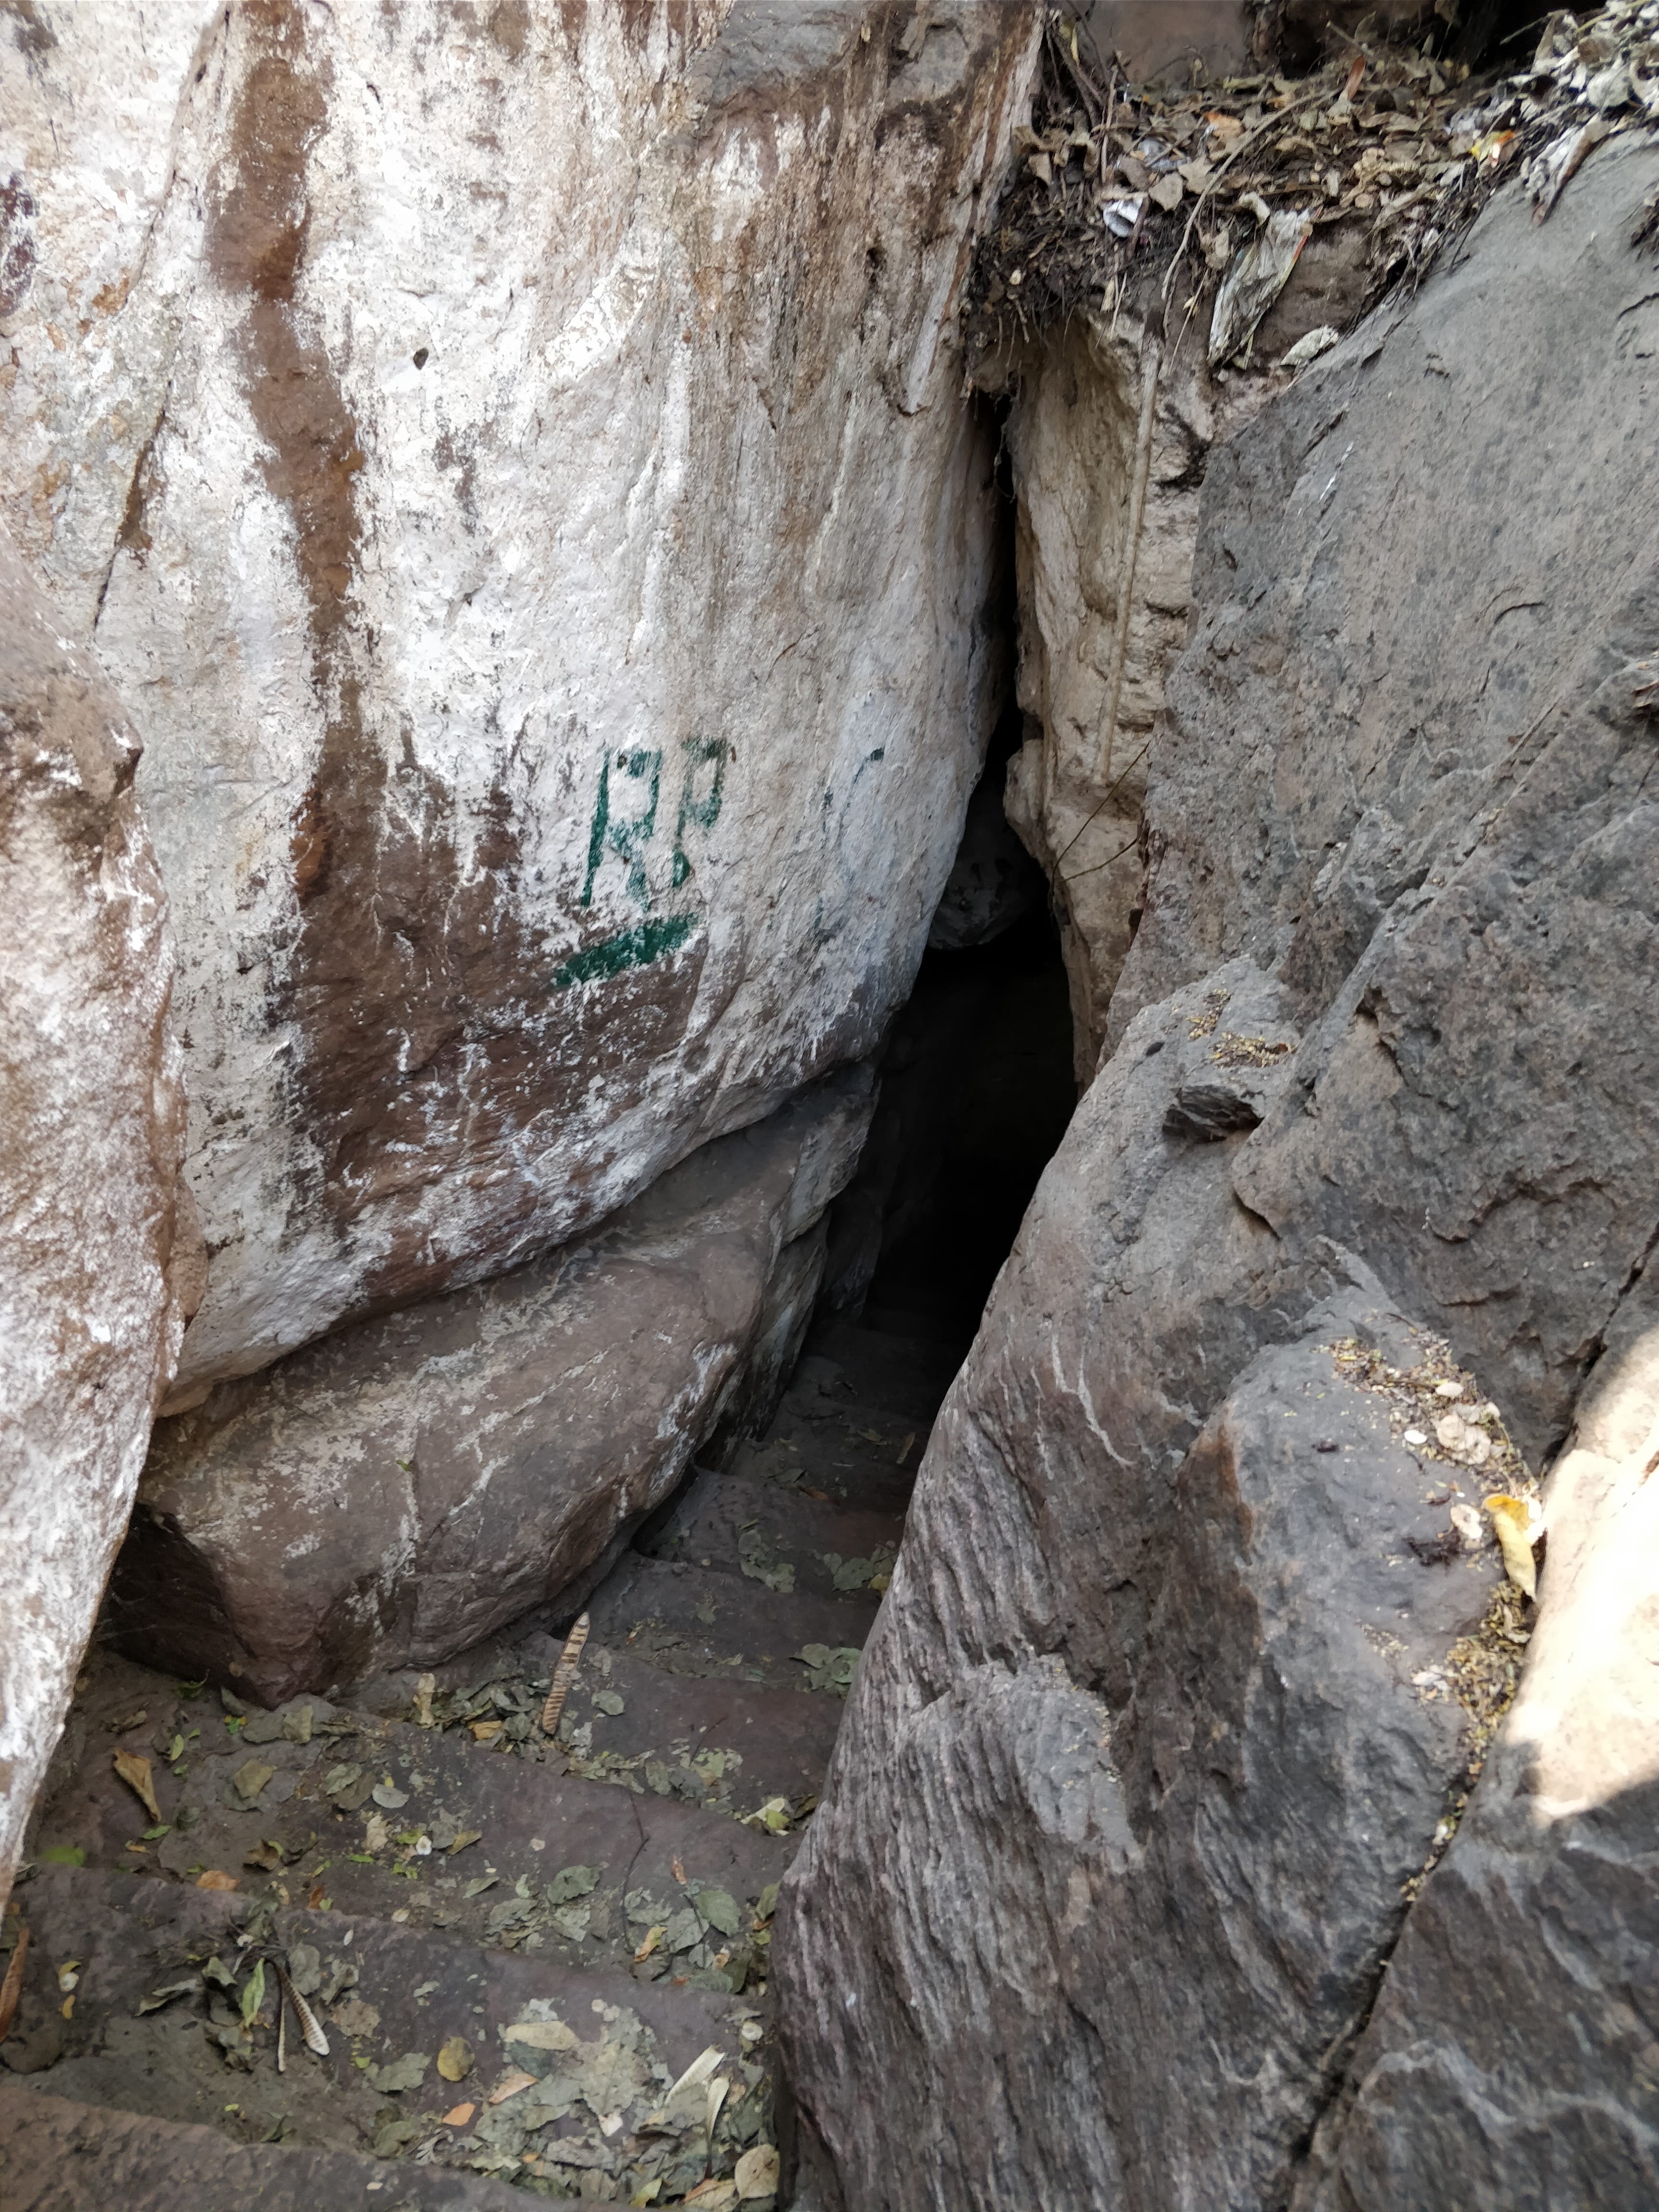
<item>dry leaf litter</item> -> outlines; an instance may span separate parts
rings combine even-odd
[[[1015,131],[1015,179],[995,218],[982,233],[963,306],[963,336],[970,375],[982,356],[1079,313],[1154,315],[1176,343],[1198,329],[1214,369],[1249,362],[1255,334],[1311,237],[1339,228],[1364,236],[1365,276],[1353,319],[1399,284],[1413,283],[1468,228],[1494,191],[1518,174],[1541,222],[1589,154],[1611,137],[1659,125],[1659,4],[1620,0],[1594,15],[1549,14],[1529,61],[1469,76],[1467,65],[1436,59],[1430,50],[1356,39],[1348,55],[1303,78],[1258,74],[1178,90],[1128,88],[1116,67],[1103,65],[1065,15],[1050,18],[1031,124]],[[1307,333],[1274,365],[1294,370],[1340,337],[1328,325]],[[1659,200],[1649,208],[1644,228],[1659,234]]]
[[[1395,1368],[1358,1339],[1343,1339],[1330,1347],[1338,1370],[1348,1382],[1386,1401],[1393,1437],[1417,1457],[1434,1485],[1430,1499],[1448,1508],[1448,1526],[1442,1537],[1427,1545],[1407,1540],[1423,1565],[1449,1564],[1462,1553],[1477,1552],[1500,1533],[1492,1505],[1510,1508],[1525,1532],[1519,1550],[1502,1543],[1506,1569],[1476,1630],[1455,1643],[1443,1661],[1413,1677],[1419,1695],[1431,1702],[1455,1700],[1465,1711],[1466,1770],[1437,1829],[1425,1868],[1406,1885],[1405,1895],[1413,1899],[1454,1836],[1498,1729],[1514,1699],[1531,1633],[1535,1583],[1534,1552],[1544,1533],[1538,1510],[1539,1486],[1511,1439],[1498,1408],[1451,1357],[1444,1340],[1425,1337],[1421,1361],[1411,1369]],[[1534,1573],[1532,1588],[1522,1566],[1522,1552]]]

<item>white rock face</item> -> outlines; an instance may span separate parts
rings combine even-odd
[[[1107,1006],[1130,945],[1146,866],[1137,837],[1167,668],[1185,641],[1204,464],[1210,447],[1249,417],[1264,396],[1258,380],[1224,392],[1209,380],[1195,349],[1158,362],[1149,415],[1143,412],[1148,352],[1143,331],[1126,317],[1115,331],[1094,318],[988,370],[988,382],[1010,381],[1017,394],[1007,426],[1016,494],[1020,645],[1018,699],[1032,734],[1010,765],[1006,802],[1009,817],[1050,878],[1070,980],[1079,1083],[1091,1080],[1105,1036]],[[1136,502],[1137,462],[1144,459],[1144,490]]]
[[[7,213],[3,507],[30,556],[96,644],[145,732],[140,783],[176,915],[191,1125],[189,1169],[212,1256],[207,1300],[186,1338],[177,1406],[336,1325],[500,1271],[610,1212],[696,1146],[761,1116],[803,1081],[869,1048],[914,974],[995,708],[987,432],[963,402],[949,332],[978,208],[1035,67],[1036,7],[940,3],[918,50],[901,15],[825,0],[379,8],[369,0],[70,10],[41,0],[3,54]]]
[[[185,1128],[178,1052],[166,1029],[173,966],[165,896],[132,787],[137,739],[94,665],[63,641],[57,616],[0,530],[0,963],[6,1021],[0,1060],[0,1528],[4,1528],[4,1603],[0,1607],[0,1900],[9,1887],[31,1802],[58,1740],[82,1652],[132,1501],[156,1400],[172,1374],[183,1326],[185,1255],[176,1214]]]

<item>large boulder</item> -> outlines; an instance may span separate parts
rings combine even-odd
[[[856,1069],[827,1080],[765,1122],[704,1146],[592,1236],[512,1273],[337,1332],[259,1375],[216,1386],[201,1407],[160,1423],[112,1591],[109,1631],[132,1656],[190,1675],[211,1674],[271,1704],[383,1669],[441,1662],[542,1601],[577,1598],[642,1517],[672,1491],[697,1448],[721,1423],[756,1418],[799,1350],[823,1267],[823,1211],[853,1171],[873,1102],[870,1074]]]
[[[172,1374],[191,1288],[190,1221],[179,1218],[185,1117],[178,1049],[167,1024],[173,967],[164,893],[134,788],[138,737],[94,663],[64,639],[62,621],[0,530],[0,973],[4,975],[5,1026],[0,1073],[0,1513],[7,1537],[0,1629],[0,1898],[9,1887],[30,1806],[51,1756],[143,1463],[153,1410]]]
[[[1641,1987],[1654,1937],[1632,1870],[1650,1807],[1646,1614],[1627,1563],[1640,1540],[1638,1411],[1611,1419],[1584,1401],[1585,1449],[1619,1470],[1558,1478],[1533,1674],[1485,1773],[1480,1764],[1533,1625],[1464,1553],[1480,1502],[1562,1443],[1586,1376],[1636,1331],[1659,1222],[1658,808],[1650,797],[1659,608],[1656,492],[1638,466],[1659,376],[1651,264],[1632,246],[1659,155],[1627,140],[1592,160],[1541,228],[1517,192],[1493,203],[1455,264],[1354,335],[1210,463],[1191,633],[1151,764],[1146,909],[1110,1010],[1110,1053],[1046,1177],[932,1444],[892,1588],[780,1927],[785,2031],[825,2195],[882,2208],[1311,2203],[1381,2212],[1510,2201],[1638,2208],[1652,2202],[1653,2078]],[[1442,1383],[1481,1413],[1439,1430]]]
[[[912,980],[982,757],[1005,655],[985,605],[993,559],[990,425],[962,403],[950,331],[979,211],[1036,67],[1037,6],[702,0],[684,7],[380,4],[165,0],[153,11],[33,11],[3,55],[15,143],[0,501],[147,725],[141,781],[175,908],[193,1121],[189,1170],[213,1259],[174,1405],[358,1316],[501,1271],[603,1219],[698,1145],[763,1115],[803,1083],[871,1049]]]
[[[1649,795],[1659,600],[1659,492],[1634,463],[1659,392],[1659,327],[1651,261],[1628,241],[1659,165],[1651,146],[1625,140],[1598,155],[1540,228],[1517,190],[1493,204],[1458,263],[1405,307],[1381,313],[1211,463],[1194,640],[1169,682],[1172,726],[1148,788],[1146,908],[1111,1010],[1115,1038],[1141,1006],[1240,953],[1281,976],[1310,1030],[1295,1088],[1252,1149],[1243,1195],[1279,1232],[1313,1222],[1364,1255],[1410,1310],[1443,1320],[1461,1352],[1503,1384],[1530,1452],[1560,1442],[1577,1388],[1659,1232],[1659,1109],[1651,1041],[1659,1030],[1659,944],[1648,885],[1659,860],[1659,813]],[[1499,319],[1516,295],[1528,302],[1525,343]],[[1619,515],[1620,527],[1584,536],[1584,514]]]
[[[787,1887],[779,1962],[791,2064],[806,2118],[848,2207],[1055,2207],[1273,2203],[1334,2087],[1339,2057],[1363,2016],[1466,1757],[1462,1710],[1419,1687],[1485,1613],[1494,1573],[1488,1553],[1433,1565],[1447,1508],[1373,1370],[1449,1371],[1356,1262],[1327,1243],[1291,1254],[1232,1194],[1251,1124],[1293,1078],[1283,993],[1242,962],[1212,988],[1241,1026],[1227,1032],[1197,987],[1143,1014],[1081,1108],[1039,1194],[925,1459],[895,1582],[865,1657],[823,1806]]]

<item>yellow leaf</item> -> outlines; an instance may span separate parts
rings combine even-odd
[[[474,2053],[469,2043],[463,2037],[453,2036],[443,2042],[436,2060],[437,2070],[444,2079],[453,2083],[461,2081],[471,2069],[474,2063]]]
[[[739,2200],[758,2199],[775,2194],[779,2186],[780,2157],[778,2150],[769,2144],[759,2143],[743,2154],[737,2162],[735,2178]]]
[[[134,1791],[149,1812],[153,1821],[160,1823],[161,1816],[153,1788],[151,1762],[148,1758],[124,1750],[113,1753],[114,1771]]]
[[[515,2069],[504,2075],[489,2096],[488,2102],[492,2106],[500,2105],[533,2084],[537,2077],[523,2070]]]
[[[636,1948],[634,1957],[635,1963],[639,1963],[649,1957],[656,1948],[666,1930],[664,1925],[653,1925]]]
[[[1492,1517],[1509,1577],[1527,1596],[1536,1598],[1536,1575],[1531,1528],[1532,1507],[1528,1500],[1500,1493],[1487,1497],[1484,1501],[1485,1509]]]

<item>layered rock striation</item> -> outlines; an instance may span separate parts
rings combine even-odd
[[[1595,157],[1542,228],[1514,190],[1492,204],[1455,264],[1372,319],[1210,460],[1189,634],[1149,765],[1145,910],[1110,1007],[1108,1057],[1044,1181],[931,1444],[890,1599],[868,1650],[809,1846],[787,1887],[779,1966],[809,2163],[823,2201],[888,2208],[1304,2203],[1377,2211],[1502,2202],[1632,2206],[1652,2201],[1656,2108],[1648,2026],[1646,1613],[1634,1595],[1651,1395],[1639,1355],[1656,1233],[1654,640],[1659,634],[1658,514],[1640,461],[1659,388],[1652,263],[1634,246],[1659,155],[1628,141]],[[1557,1450],[1580,1427],[1547,1496],[1539,1611],[1498,1578],[1481,1500]],[[1522,1695],[1486,1755],[1523,1655]]]

